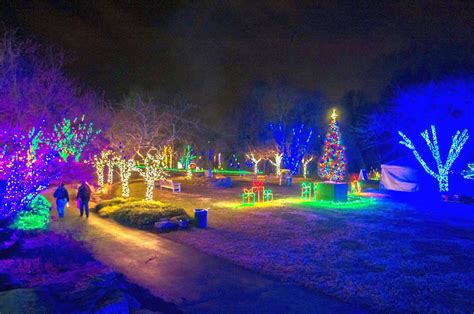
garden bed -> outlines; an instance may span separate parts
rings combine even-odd
[[[101,217],[109,217],[124,225],[142,229],[152,229],[157,221],[168,219],[172,219],[176,217],[181,217],[185,216],[189,219],[184,209],[168,204],[157,201],[148,201],[138,200],[134,198],[127,199],[119,198],[115,198],[115,199],[104,201],[96,205],[95,209]]]

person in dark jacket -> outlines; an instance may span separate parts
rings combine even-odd
[[[56,200],[57,210],[59,219],[64,217],[64,209],[66,205],[69,201],[69,195],[67,190],[64,185],[64,183],[61,183],[60,185],[55,191],[53,195]]]
[[[89,203],[91,194],[91,190],[86,181],[83,181],[81,185],[78,189],[76,200],[79,200],[80,206],[80,216],[82,217],[84,213],[84,209],[85,211],[87,219],[89,216]]]

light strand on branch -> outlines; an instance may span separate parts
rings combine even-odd
[[[303,170],[303,174],[304,178],[307,178],[308,172],[308,164],[312,161],[314,157],[312,156],[311,156],[307,159],[303,158],[302,160]]]
[[[135,163],[133,159],[119,158],[117,160],[117,166],[119,170],[119,174],[121,179],[122,191],[122,197],[127,199],[130,195],[129,180],[133,171],[136,170]]]
[[[165,179],[167,176],[166,172],[161,168],[161,166],[163,159],[163,155],[156,151],[154,155],[149,151],[143,161],[144,165],[144,169],[136,168],[145,181],[146,187],[146,195],[145,199],[148,201],[153,201],[153,193],[156,181],[161,179]]]
[[[100,129],[94,130],[93,124],[92,122],[88,123],[85,122],[85,116],[83,115],[80,119],[76,118],[72,121],[69,119],[65,118],[54,126],[54,134],[49,141],[50,143],[64,161],[68,161],[69,156],[73,156],[78,163],[81,155],[85,148],[101,131]]]
[[[257,175],[258,175],[258,165],[262,158],[259,158],[255,157],[254,153],[245,154],[247,155],[245,156],[250,160],[252,161],[254,168],[254,174]]]
[[[432,154],[437,166],[438,174],[430,168],[418,152],[410,139],[405,134],[400,131],[397,133],[404,139],[398,143],[400,143],[412,151],[416,159],[427,173],[437,179],[439,186],[439,192],[448,192],[449,190],[448,174],[451,167],[454,162],[458,157],[462,149],[469,137],[467,129],[464,129],[462,133],[458,130],[452,139],[452,143],[445,163],[443,164],[441,160],[435,126],[431,124],[432,141],[429,136],[428,130],[423,131],[421,134]]]
[[[273,160],[269,160],[272,165],[275,166],[275,172],[278,178],[279,177],[281,176],[281,167],[283,159],[283,153],[276,152],[274,155],[274,162]]]

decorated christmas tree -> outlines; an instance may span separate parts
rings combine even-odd
[[[346,174],[345,153],[345,147],[342,143],[342,140],[339,128],[339,124],[336,119],[337,115],[335,110],[333,110],[331,117],[330,125],[326,136],[322,154],[320,159],[319,170],[319,175],[326,180],[335,181],[343,181]]]

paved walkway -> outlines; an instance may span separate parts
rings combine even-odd
[[[219,258],[207,255],[199,251],[163,238],[155,234],[125,227],[109,219],[102,219],[93,212],[88,220],[79,217],[77,209],[69,207],[66,211],[66,218],[62,221],[52,223],[53,230],[64,232],[73,232],[78,239],[84,242],[98,260],[122,273],[131,281],[150,290],[153,294],[177,305],[185,312],[202,313],[358,313],[363,311],[336,300],[295,285],[287,284],[247,270]]]

